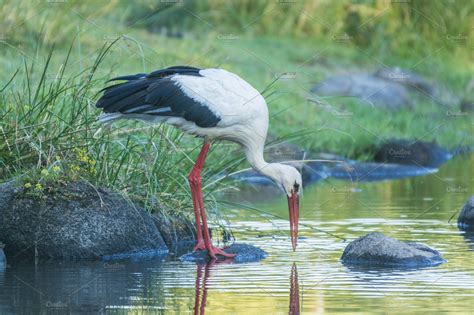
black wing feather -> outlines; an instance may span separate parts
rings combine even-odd
[[[199,73],[200,69],[186,66],[177,66],[155,71],[147,75],[142,73],[114,78],[110,81],[121,80],[127,80],[127,82],[113,85],[103,89],[104,93],[95,106],[103,109],[104,112],[108,113],[117,112],[125,114],[141,114],[176,117],[182,117],[187,120],[195,123],[201,127],[213,127],[220,121],[220,117],[213,113],[206,105],[199,102],[187,95],[183,91],[175,81],[171,80],[171,76],[178,74],[183,75],[201,76]],[[167,106],[171,110],[165,110],[153,113],[148,112],[154,109],[166,108]]]
[[[201,76],[198,72],[202,69],[186,66],[173,66],[175,67],[170,67],[168,68],[155,71],[149,74],[148,77],[162,77],[169,76],[175,74],[188,75]]]
[[[111,79],[107,82],[122,80],[137,80],[145,77],[148,75],[145,73],[137,73],[139,74],[132,75],[122,76]]]

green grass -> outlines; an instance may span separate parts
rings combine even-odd
[[[451,149],[463,144],[472,148],[472,116],[458,114],[458,107],[446,108],[427,98],[416,98],[414,108],[391,112],[362,104],[347,98],[324,98],[314,102],[316,96],[308,92],[312,85],[332,73],[347,70],[374,70],[384,65],[412,68],[430,80],[438,82],[461,99],[473,99],[472,90],[467,89],[473,69],[468,44],[462,37],[469,32],[473,6],[467,2],[439,3],[412,2],[414,7],[395,6],[385,14],[383,2],[365,3],[322,2],[313,7],[307,2],[284,7],[274,2],[185,2],[175,6],[129,5],[123,2],[107,4],[72,1],[63,3],[39,2],[35,3],[5,1],[0,10],[0,64],[3,70],[0,76],[0,180],[22,175],[35,183],[44,181],[45,168],[51,174],[55,165],[65,178],[83,178],[95,184],[111,186],[142,202],[151,209],[160,203],[178,211],[191,208],[186,177],[198,152],[199,140],[186,136],[168,126],[151,127],[137,122],[120,122],[109,129],[97,124],[94,118],[100,113],[94,106],[97,94],[111,76],[150,71],[167,66],[189,64],[201,67],[223,67],[238,74],[265,94],[270,110],[270,132],[278,141],[289,140],[313,152],[325,151],[360,159],[370,158],[369,146],[389,138],[417,139],[436,142]],[[244,167],[242,154],[234,145],[213,147],[205,176],[208,201],[214,200],[212,192],[221,189],[220,173]],[[174,38],[148,30],[161,30],[165,25],[172,33],[180,32],[183,38]],[[368,22],[362,28],[351,27],[357,14]],[[417,12],[433,16],[445,31],[435,31],[438,27]],[[351,41],[339,40],[346,33],[350,33]],[[325,23],[318,23],[323,8]],[[301,13],[302,6],[306,9],[311,18]],[[286,78],[274,80],[286,72]]]
[[[42,67],[27,64],[3,87],[0,99],[0,138],[0,179],[19,178],[28,192],[39,197],[44,196],[43,192],[58,182],[85,180],[94,185],[107,186],[121,191],[128,197],[138,201],[151,211],[166,209],[172,212],[189,215],[193,211],[188,211],[191,207],[187,184],[187,174],[193,165],[194,157],[198,151],[199,141],[191,138],[183,138],[183,134],[168,126],[164,125],[153,127],[131,122],[122,122],[111,128],[99,125],[96,121],[97,111],[91,98],[104,83],[104,78],[96,79],[97,69],[115,43],[111,43],[103,46],[90,61],[90,65],[78,72],[76,67],[69,68],[72,48],[63,60],[59,69],[51,69],[52,60],[56,57],[52,48]],[[206,169],[206,179],[216,175],[224,169],[232,170],[240,163],[239,156],[222,158]],[[209,186],[209,190],[218,188],[220,181],[214,178]],[[20,72],[25,74],[19,86],[15,83]],[[49,77],[54,72],[55,78]]]

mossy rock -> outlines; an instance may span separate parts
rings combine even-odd
[[[57,183],[44,187],[40,195],[32,194],[16,181],[0,184],[0,238],[5,244],[5,252],[7,257],[18,258],[25,258],[42,257],[60,259],[98,259],[105,256],[124,253],[138,253],[144,251],[157,250],[166,253],[167,247],[151,215],[119,194],[84,182]]]

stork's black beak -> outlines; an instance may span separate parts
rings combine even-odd
[[[291,196],[288,197],[289,216],[290,226],[291,239],[293,251],[295,251],[297,245],[298,231],[299,209],[299,196],[297,192],[293,191],[292,190]]]

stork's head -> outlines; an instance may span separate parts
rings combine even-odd
[[[270,163],[268,166],[267,174],[284,189],[288,199],[289,215],[291,238],[293,250],[295,250],[297,244],[299,211],[299,196],[302,190],[302,179],[301,175],[295,167],[277,163]]]

